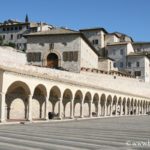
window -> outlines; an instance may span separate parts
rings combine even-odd
[[[129,71],[128,72],[131,76],[131,71]]]
[[[120,49],[120,55],[123,55],[123,49]]]
[[[15,30],[18,30],[18,27],[15,27]]]
[[[39,52],[35,53],[27,53],[27,61],[30,62],[37,62],[41,61],[41,53]]]
[[[137,52],[140,52],[140,50],[141,49],[137,48]]]
[[[12,33],[10,39],[13,40],[13,35]]]
[[[67,43],[65,42],[61,43],[65,46],[67,46]]]
[[[138,62],[136,62],[136,67],[140,67],[140,63]]]
[[[5,35],[3,35],[3,40],[5,40]]]
[[[11,27],[11,31],[13,31],[13,27]]]
[[[131,68],[131,62],[128,62],[128,67]]]
[[[18,34],[17,36],[17,40],[18,39],[22,38],[22,34]]]
[[[40,46],[44,46],[44,43],[39,43]]]
[[[78,60],[78,52],[76,51],[72,51],[70,52],[63,52],[63,61],[66,61],[64,62],[69,61],[73,61],[77,62]]]
[[[113,55],[116,55],[116,52],[114,48],[113,53]]]
[[[114,68],[116,68],[116,63],[113,64]]]
[[[24,50],[28,49],[27,48],[27,44],[25,42],[24,46]]]
[[[98,39],[96,39],[92,41],[93,45],[98,45]]]
[[[22,30],[22,26],[19,26],[19,30]]]
[[[120,68],[123,68],[123,62],[120,62]]]
[[[141,76],[141,71],[135,71],[134,74],[136,76]]]

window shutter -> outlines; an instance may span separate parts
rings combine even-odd
[[[67,61],[67,52],[63,52],[63,61]]]
[[[73,59],[76,63],[78,60],[78,51],[75,51],[74,54]]]

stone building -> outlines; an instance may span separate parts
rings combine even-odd
[[[125,70],[127,66],[127,57],[126,57],[129,53],[134,52],[134,50],[131,43],[129,42],[119,42],[115,43],[107,45],[106,49],[107,53],[107,56],[112,59],[114,60],[114,67],[118,68],[120,70]]]
[[[47,23],[42,23],[26,22],[19,22],[14,20],[8,19],[10,20],[4,21],[4,22],[0,24],[0,36],[2,37],[5,44],[10,43],[14,43],[16,47],[16,49],[25,50],[26,50],[26,45],[27,41],[26,40],[23,36],[25,34],[32,32],[46,31],[51,29],[53,27],[49,25],[45,24]]]
[[[134,53],[130,53],[129,55],[128,53],[127,60],[127,69],[130,73],[132,75],[140,79],[145,81],[146,82],[150,82],[150,61],[148,57],[146,55],[142,54]]]
[[[150,42],[133,42],[133,47],[136,53],[137,52],[146,52],[150,53]]]
[[[80,72],[80,71],[82,67],[93,68],[98,69],[98,54],[96,50],[92,45],[84,36],[84,35],[79,32],[67,29],[60,28],[56,28],[49,31],[44,32],[40,32],[28,34],[26,35],[27,41],[27,59],[29,64],[38,66],[54,68],[60,69],[64,69],[70,71],[76,72]]]

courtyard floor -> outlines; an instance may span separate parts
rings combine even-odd
[[[42,123],[22,124],[18,124],[0,125],[0,150],[124,150],[141,149],[150,150],[150,116],[132,116],[130,117],[118,117],[97,119],[85,120],[66,121],[48,122]]]

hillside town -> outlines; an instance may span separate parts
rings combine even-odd
[[[136,78],[144,82],[150,82],[150,42],[137,42],[131,37],[123,33],[117,32],[109,33],[105,28],[99,27],[95,28],[81,29],[77,31],[71,29],[60,27],[55,27],[55,26],[40,22],[33,22],[29,21],[27,14],[24,22],[20,22],[15,20],[9,19],[0,24],[0,29],[1,45],[11,46],[18,50],[25,52],[27,56],[27,60],[28,64],[37,66],[54,68],[66,70],[74,72],[80,72],[80,70],[91,71],[94,69],[97,72],[102,72],[110,74],[114,74]],[[54,53],[48,56],[49,62],[48,65],[45,57],[50,52]],[[79,56],[81,52],[81,61]],[[52,62],[50,61],[51,59],[55,60]]]

